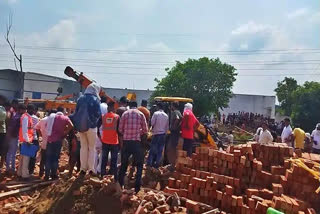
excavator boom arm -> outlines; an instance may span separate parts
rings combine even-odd
[[[76,71],[71,67],[69,66],[67,66],[64,71],[64,72],[67,76],[72,78],[76,80],[76,81],[80,83],[81,87],[86,88],[90,85],[93,81],[89,79],[89,78],[82,73],[80,73]],[[105,96],[107,98],[107,102],[111,101],[115,102],[115,108],[118,108],[118,104],[117,101],[116,101],[105,93],[105,91],[101,90],[99,95],[101,96]]]

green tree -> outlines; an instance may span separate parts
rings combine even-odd
[[[305,82],[303,86],[298,87],[292,94],[292,100],[293,100],[291,117],[295,125],[296,124],[301,124],[302,128],[308,131],[312,131],[315,127],[315,126],[320,120],[320,83],[316,82]]]
[[[284,77],[286,78],[282,81],[277,83],[277,87],[275,90],[278,100],[280,104],[281,109],[281,113],[284,115],[290,116],[292,112],[293,97],[292,98],[293,93],[298,87],[297,81],[293,78]]]
[[[192,98],[194,101],[194,110],[197,115],[200,116],[207,114],[211,112],[216,112],[220,109],[228,106],[229,100],[232,96],[232,87],[237,75],[236,70],[233,66],[221,62],[219,58],[215,59],[208,59],[206,56],[197,60],[193,59],[189,59],[183,63],[177,61],[175,66],[170,69],[167,69],[167,76],[160,80],[156,79],[157,85],[152,97],[159,96],[178,96]]]

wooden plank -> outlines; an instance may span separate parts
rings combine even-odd
[[[44,182],[32,185],[32,186],[21,188],[22,189],[13,190],[6,192],[0,193],[0,199],[10,196],[16,195],[16,194],[28,191],[38,187],[45,186],[56,182],[58,181],[48,181]]]
[[[15,189],[17,189],[30,186],[35,185],[35,183],[26,183],[24,184],[20,184],[9,186],[5,186],[5,188],[10,190]]]
[[[220,213],[219,209],[217,208],[215,209],[214,209],[204,213],[202,214],[216,214]]]
[[[36,179],[38,180],[26,181],[15,181],[3,182],[2,184],[7,186],[10,185],[26,184],[29,183],[39,183],[44,181],[40,179]]]

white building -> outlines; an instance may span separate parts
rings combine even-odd
[[[227,115],[230,113],[247,112],[251,112],[255,114],[262,114],[265,116],[272,117],[270,118],[275,118],[275,107],[276,97],[274,96],[252,95],[238,94],[234,94],[229,103],[229,107],[225,108],[219,113]]]

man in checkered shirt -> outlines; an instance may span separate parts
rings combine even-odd
[[[146,119],[143,113],[140,112],[137,108],[137,102],[133,101],[130,104],[130,109],[124,112],[120,120],[119,127],[119,131],[122,135],[123,139],[123,145],[121,153],[121,165],[119,175],[119,182],[122,187],[124,184],[124,178],[126,174],[128,165],[129,157],[132,155],[137,167],[136,181],[135,186],[135,191],[138,192],[140,191],[142,174],[144,158],[143,148],[141,142],[141,136],[147,134],[148,129]]]

